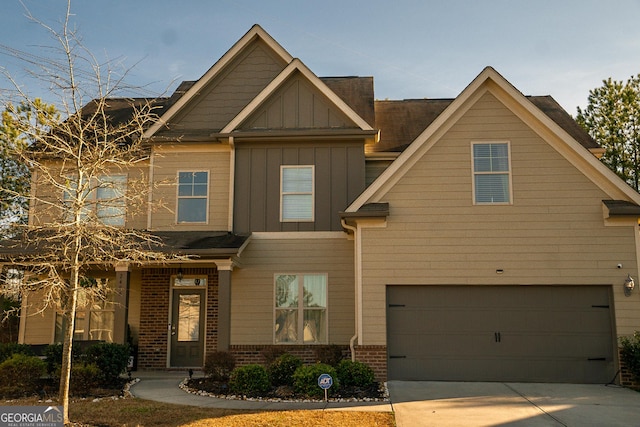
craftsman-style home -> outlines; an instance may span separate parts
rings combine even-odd
[[[347,355],[372,365],[379,379],[606,383],[614,379],[619,369],[618,338],[640,329],[640,291],[630,286],[638,276],[640,196],[599,161],[600,148],[551,97],[524,96],[492,68],[485,68],[455,99],[375,100],[372,77],[318,77],[256,24],[197,81],[183,82],[164,103],[160,118],[144,135],[151,153],[144,175],[165,184],[153,187],[150,199],[166,201],[168,208],[133,216],[122,213],[122,226],[148,230],[189,259],[166,264],[103,266],[102,280],[114,284],[114,303],[83,307],[78,314],[75,337],[79,340],[132,341],[137,347],[137,369],[199,368],[210,351],[232,351],[240,363],[260,362],[264,350],[283,349],[311,360],[317,346],[339,345]],[[42,345],[60,341],[61,322],[55,309],[39,310],[37,297],[24,297],[19,342]]]

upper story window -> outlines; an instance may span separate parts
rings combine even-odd
[[[207,171],[179,171],[178,176],[177,217],[177,223],[207,223],[209,174]]]
[[[472,143],[474,188],[473,189],[475,204],[507,204],[511,203],[511,185],[510,162],[510,147],[508,142],[496,142],[486,143]]]
[[[308,222],[314,220],[314,166],[310,165],[308,166],[281,166],[281,222]]]
[[[68,190],[64,191],[63,198],[66,205],[69,206],[76,198],[78,190],[83,192],[82,197],[84,205],[82,212],[82,220],[90,220],[93,214],[103,225],[117,226],[124,226],[126,218],[126,203],[125,198],[127,183],[127,179],[126,175],[110,175],[97,177],[87,185],[84,184],[88,181],[83,181],[79,187],[76,182],[70,181]],[[73,220],[69,208],[67,211],[67,221]]]
[[[275,342],[281,344],[304,344],[327,343],[327,274],[280,274],[275,276]]]

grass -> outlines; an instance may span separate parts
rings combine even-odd
[[[143,426],[172,427],[176,426],[193,427],[207,427],[230,426],[238,427],[259,426],[289,427],[294,426],[308,427],[315,426],[333,426],[350,427],[373,426],[394,427],[395,423],[393,413],[377,412],[334,411],[281,411],[261,412],[195,407],[169,404],[133,398],[112,400],[107,398],[95,402],[90,399],[72,401],[69,408],[70,420],[80,426],[93,426],[98,427]],[[19,405],[23,406],[36,405],[56,405],[55,401],[47,403],[34,399],[17,399],[0,403],[0,405]]]

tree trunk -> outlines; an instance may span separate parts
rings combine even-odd
[[[69,415],[69,393],[71,376],[73,339],[75,328],[75,317],[77,305],[78,269],[73,269],[70,277],[69,286],[67,290],[66,301],[63,308],[63,317],[65,321],[63,349],[62,362],[60,376],[59,400],[63,408],[64,425],[70,424]]]

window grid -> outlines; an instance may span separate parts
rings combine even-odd
[[[314,221],[314,189],[315,185],[314,178],[314,165],[309,165],[283,166],[281,168],[281,189],[280,218],[281,222],[310,222]]]
[[[275,286],[274,343],[279,344],[324,344],[328,343],[327,322],[327,274],[280,274],[275,276]]]
[[[63,200],[67,208],[65,215],[65,221],[72,221],[70,210],[72,202],[75,198],[79,187],[83,193],[82,196],[85,202],[82,213],[82,221],[90,221],[93,213],[101,224],[120,227],[125,225],[126,217],[126,199],[127,175],[104,175],[91,180],[89,184],[85,185],[88,181],[84,180],[79,186],[77,182],[70,178],[68,182],[68,189],[63,192]]]
[[[512,199],[511,188],[510,145],[508,142],[472,142],[473,182],[473,196],[474,204],[510,204]]]
[[[208,217],[209,181],[209,171],[197,170],[199,171],[178,171],[178,178],[177,199],[176,220],[177,223],[208,223]]]

